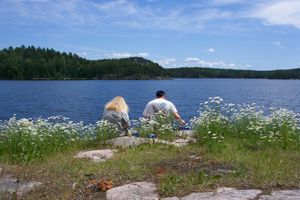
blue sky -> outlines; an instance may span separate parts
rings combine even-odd
[[[56,50],[76,53],[81,56],[90,59],[117,58],[133,56],[141,56],[159,63],[165,67],[195,66],[204,67],[214,67],[257,70],[300,67],[300,0],[165,0],[0,0],[0,49],[10,46],[31,45],[52,48]]]

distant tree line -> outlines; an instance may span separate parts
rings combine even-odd
[[[300,79],[300,69],[262,71],[246,70],[220,69],[189,67],[166,69],[163,68],[158,64],[144,58],[136,57],[117,59],[89,60],[82,58],[75,54],[55,51],[54,49],[43,48],[31,46],[25,47],[24,45],[16,48],[11,47],[0,50],[0,79],[17,80],[48,79],[164,79],[169,77],[178,78],[257,78],[280,79]]]
[[[300,68],[284,70],[273,70],[265,71],[245,70],[223,69],[208,68],[188,67],[183,67],[181,68],[177,68],[167,69],[168,73],[171,77],[178,78],[234,78],[267,79],[300,79]]]
[[[82,58],[75,54],[71,53],[63,53],[47,48],[36,48],[33,46],[26,47],[23,46],[14,48],[11,47],[0,50],[0,79],[15,79],[19,80],[34,79],[152,79],[163,78],[167,76],[167,72],[160,66],[156,63],[142,58],[136,57],[117,59],[89,60]]]

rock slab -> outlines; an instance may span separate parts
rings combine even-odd
[[[28,192],[29,192],[43,184],[41,182],[35,181],[25,182],[21,182],[17,179],[9,178],[0,178],[0,193],[8,192],[9,193],[17,193],[18,196],[21,196]]]
[[[195,133],[191,130],[179,130],[175,132],[175,135],[178,137],[195,137]]]
[[[156,143],[158,143],[172,145],[178,147],[180,147],[188,145],[190,143],[195,143],[196,141],[196,139],[194,138],[188,138],[186,139],[181,138],[177,139],[172,142],[164,140],[159,139],[155,139],[151,142]]]
[[[154,184],[153,183],[143,182],[137,182],[129,184],[113,188],[107,191],[106,196],[107,200],[117,200],[115,199],[122,200],[158,200],[159,198],[158,194],[155,192],[156,188]]]
[[[117,147],[126,147],[137,146],[141,144],[147,143],[149,140],[145,138],[136,137],[132,136],[122,136],[124,137],[119,137],[112,139],[108,140],[107,143]]]
[[[111,158],[116,151],[117,150],[107,149],[104,149],[100,150],[96,150],[80,152],[73,158],[88,158],[94,161],[95,162],[102,162],[106,161],[106,160]]]
[[[195,143],[196,141],[196,139],[194,138],[189,138],[185,139],[179,138],[181,139],[177,139],[171,144],[178,147],[186,146],[184,145],[186,145],[190,143]]]
[[[299,200],[300,198],[300,190],[283,190],[279,191],[275,191],[270,194],[272,195],[263,195],[258,199],[261,200]]]
[[[128,147],[137,146],[146,143],[158,143],[172,145],[177,147],[181,147],[187,145],[187,144],[196,142],[196,139],[194,138],[185,138],[187,139],[179,138],[172,142],[164,140],[158,139],[159,138],[152,139],[139,137],[129,136],[122,136],[124,137],[120,137],[112,139],[107,141],[107,143],[112,145],[116,147]]]
[[[26,193],[29,192],[42,185],[42,183],[37,181],[32,181],[25,183],[21,184],[17,192],[17,195],[20,196],[21,196]]]
[[[5,178],[1,178],[0,181],[0,193],[5,192],[10,192],[12,193],[17,191],[19,186],[19,180],[17,179]]]
[[[137,182],[129,184],[113,188],[107,191],[106,196],[107,200],[112,200],[116,199],[121,200],[156,200],[160,199],[156,192],[156,188],[154,183],[144,182]],[[174,197],[162,198],[162,200],[246,200],[253,199],[257,198],[262,191],[256,189],[242,190],[238,190],[234,188],[230,188],[222,187],[213,192],[205,192],[193,193],[184,197],[178,198],[180,197]],[[296,193],[292,193],[294,194],[288,193],[296,198]],[[293,200],[295,199],[290,199]]]
[[[177,197],[165,198],[162,200],[247,200],[256,198],[261,192],[262,191],[254,189],[248,190],[238,190],[234,188],[229,188],[221,187],[223,188],[219,188],[214,192],[194,193],[193,193],[184,197],[180,198]]]

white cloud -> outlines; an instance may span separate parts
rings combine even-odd
[[[81,57],[87,57],[88,53],[86,52],[77,52],[76,54]]]
[[[224,33],[218,30],[236,30],[244,31],[247,25],[247,30],[252,27],[241,21],[254,18],[263,20],[264,24],[275,25],[289,25],[300,28],[300,0],[254,0],[250,1],[242,0],[215,0],[207,1],[199,0],[189,4],[181,3],[181,6],[175,3],[171,3],[166,7],[162,7],[157,3],[141,3],[141,1],[119,0],[93,1],[79,0],[9,0],[5,1],[0,1],[0,22],[7,24],[23,23],[25,26],[37,23],[40,23],[46,26],[50,23],[50,25],[57,25],[81,31],[88,31],[96,33],[100,32],[104,33],[115,28],[129,28],[141,30],[163,30],[183,32],[199,32],[203,31],[217,33]],[[232,4],[239,4],[238,8],[225,7]],[[158,0],[147,0],[149,2]],[[116,30],[115,34],[120,33]]]
[[[253,17],[262,19],[266,25],[290,25],[300,29],[300,1],[298,0],[280,0],[282,1],[276,0],[277,1],[272,0],[274,1],[267,1],[267,3],[260,4],[259,6],[255,7],[255,9],[251,11],[250,17]]]
[[[284,48],[285,48],[281,42],[280,41],[277,41],[273,42],[273,46],[274,45],[278,47],[283,49]]]
[[[107,12],[109,12],[105,14],[112,14],[112,13],[108,13],[110,12],[113,10],[115,11],[119,11],[117,13],[113,13],[115,15],[122,14],[129,15],[133,15],[138,13],[138,7],[134,4],[129,1],[125,0],[116,0],[114,1],[109,1],[101,3],[95,3],[93,4],[98,11],[103,12],[103,11]]]
[[[145,5],[137,1],[121,0],[99,1],[73,0],[54,0],[34,1],[0,1],[0,20],[6,19],[12,23],[19,22],[25,19],[35,22],[49,22],[64,26],[87,26],[102,30],[104,28],[110,27],[114,26],[157,30],[172,30],[184,32],[185,31],[197,31],[202,30],[206,22],[210,20],[225,19],[231,16],[232,12],[212,7],[208,7],[202,8],[185,5],[181,7],[172,6],[163,9],[152,4]]]
[[[184,65],[190,67],[200,67],[217,68],[221,68],[238,69],[242,69],[249,68],[252,66],[250,65],[244,65],[232,63],[226,63],[222,61],[208,61],[202,60],[198,58],[194,57],[189,57],[184,60]]]
[[[129,53],[125,52],[126,53],[119,53],[115,52],[111,54],[111,57],[114,58],[119,58],[132,57],[133,55]]]
[[[149,53],[143,52],[139,53],[138,52],[137,56],[146,58],[147,57],[149,56]]]
[[[106,52],[105,57],[112,58],[121,58],[136,57],[143,57],[145,58],[149,56],[149,53],[144,52],[136,53],[136,54],[125,52],[114,52],[112,53],[107,53]]]
[[[226,63],[222,61],[208,61],[202,60],[196,57],[187,57],[182,64],[178,64],[176,59],[174,58],[167,58],[156,61],[159,64],[164,67],[198,67],[217,68],[236,69],[247,69],[251,68],[251,65],[246,65],[231,63]]]
[[[245,0],[212,0],[211,3],[217,5],[226,5],[240,3],[244,1]]]
[[[177,66],[176,63],[176,59],[174,58],[166,58],[156,61],[158,64],[164,67],[173,67]]]
[[[212,53],[216,50],[214,48],[210,48],[205,51]]]
[[[198,58],[192,57],[188,57],[190,58],[186,58],[185,61],[187,63],[192,63],[190,64],[194,63],[198,63],[202,61]]]

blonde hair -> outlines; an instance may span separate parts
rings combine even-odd
[[[116,97],[110,101],[105,105],[105,110],[109,110],[119,112],[124,112],[128,113],[129,109],[128,105],[126,103],[125,99],[123,97],[119,96]]]

